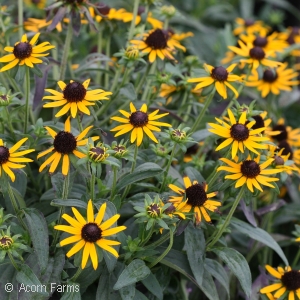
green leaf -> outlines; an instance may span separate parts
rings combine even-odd
[[[104,269],[104,271],[101,275],[99,279],[98,284],[96,295],[96,300],[106,300],[111,298],[109,298],[110,294],[110,289],[109,280],[110,276],[107,270]]]
[[[278,244],[269,233],[260,228],[256,227],[253,227],[253,226],[246,223],[235,218],[232,218],[231,222],[231,226],[238,231],[249,236],[249,237],[262,243],[274,250],[281,258],[283,260],[284,264],[288,266],[289,264],[287,259],[284,253]]]
[[[179,272],[185,276],[190,280],[197,286],[200,288],[200,287],[197,282],[193,276],[192,271],[190,268],[188,260],[185,254],[184,254],[180,251],[175,250],[173,249],[172,248],[162,261],[161,259],[160,263],[165,265]],[[158,248],[161,253],[166,249],[162,247]]]
[[[24,288],[25,293],[28,289],[36,291],[36,293],[46,296],[50,295],[45,291],[47,289],[42,288],[38,289],[37,287],[42,287],[42,284],[34,273],[31,269],[30,267],[25,264],[21,265],[20,270],[17,272],[16,279],[21,285],[19,287],[19,292],[23,290],[21,289]]]
[[[135,89],[132,83],[130,83],[126,84],[124,87],[123,86],[120,90],[119,94],[127,98],[132,100],[136,100],[137,99],[137,95],[136,94]]]
[[[219,300],[219,296],[216,288],[215,283],[211,275],[205,270],[204,269],[203,280],[201,285],[201,289],[206,296],[211,300]]]
[[[241,286],[245,293],[247,297],[250,297],[251,293],[251,288],[252,284],[251,279],[251,272],[248,264],[244,256],[234,249],[224,247],[222,248],[216,248],[212,250],[229,268],[234,274],[240,282]]]
[[[184,234],[185,240],[185,249],[186,247],[188,261],[194,276],[200,286],[202,285],[203,274],[204,270],[205,247],[205,240],[204,235],[202,230],[196,228],[190,224],[186,229]]]
[[[65,289],[63,296],[59,299],[64,300],[81,300],[80,287],[81,286],[77,283],[68,281],[67,284],[59,286],[58,287],[57,291],[62,293],[62,290],[59,289],[64,287],[64,291]],[[66,285],[67,287],[67,288],[65,287]]]
[[[61,206],[66,206],[77,207],[85,209],[87,208],[87,206],[86,202],[80,200],[74,199],[55,199],[51,201],[50,205],[54,206],[63,207]]]
[[[122,299],[123,300],[133,300],[135,296],[135,284],[131,284],[133,285],[126,286],[120,289],[119,290],[120,295]]]
[[[45,219],[41,212],[36,209],[32,209],[26,208],[28,209],[23,209],[26,219],[28,228],[34,249],[37,256],[38,263],[41,269],[41,272],[45,270],[48,264],[49,252],[49,236],[47,224]]]
[[[228,275],[221,264],[215,260],[214,260],[207,258],[205,260],[205,270],[208,272],[219,281],[219,282],[225,289],[227,293],[227,294],[229,298],[229,279]]]
[[[202,129],[198,131],[197,131],[192,134],[192,138],[196,141],[198,142],[203,140],[212,135],[213,134],[206,129]]]
[[[142,282],[147,289],[155,296],[159,299],[163,299],[163,291],[157,279],[153,273],[150,273],[148,277],[146,279],[142,280]]]
[[[143,279],[147,277],[151,272],[149,268],[145,265],[144,261],[140,260],[141,259],[136,259],[131,262],[123,271],[119,277],[116,283],[113,288],[113,289],[117,290],[130,285]]]
[[[160,166],[154,163],[147,162],[139,166],[135,169],[133,173],[125,175],[124,177],[121,177],[119,182],[117,185],[117,189],[120,190],[125,187],[135,182],[151,177],[153,177],[159,174],[163,171]]]

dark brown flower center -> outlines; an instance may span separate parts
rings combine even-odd
[[[32,45],[30,43],[26,42],[21,42],[14,46],[14,48],[13,53],[15,57],[21,60],[25,59],[30,57],[32,53]]]
[[[253,43],[255,45],[253,46],[261,47],[265,47],[267,44],[268,43],[267,38],[259,36],[257,37],[256,38]]]
[[[293,151],[292,149],[286,140],[283,140],[279,142],[278,147],[280,149],[285,149],[282,151],[282,155],[286,155],[290,154],[289,157],[290,160],[294,159],[293,158]]]
[[[262,117],[260,115],[256,115],[251,117],[257,122],[251,127],[253,129],[257,129],[265,127],[264,121]]]
[[[192,206],[192,207],[201,206],[205,203],[207,199],[207,195],[205,191],[203,186],[197,183],[198,184],[194,184],[187,188],[185,192],[186,193],[187,203],[188,204]]]
[[[102,148],[98,147],[94,147],[90,149],[89,152],[91,158],[93,159],[97,159],[97,158],[102,156],[105,152]]]
[[[249,135],[249,130],[245,125],[237,123],[237,124],[232,125],[230,129],[230,134],[233,139],[239,141],[244,141],[248,139]]]
[[[254,59],[261,60],[265,57],[265,53],[263,49],[260,47],[256,47],[256,46],[251,49],[250,49],[249,53],[250,57]]]
[[[104,15],[108,15],[111,8],[107,5],[103,3],[99,3],[97,6],[97,10],[98,10],[100,14]]]
[[[273,127],[273,131],[281,131],[281,133],[277,135],[272,136],[279,142],[287,139],[288,137],[288,133],[286,127],[283,125],[278,124]]]
[[[245,22],[245,26],[248,27],[254,25],[255,21],[251,19],[246,19]]]
[[[75,150],[77,146],[77,142],[75,138],[70,132],[61,131],[55,136],[53,145],[56,151],[63,154],[68,154],[72,153]]]
[[[271,83],[275,82],[278,77],[277,73],[271,70],[265,70],[263,74],[263,81],[270,83]]]
[[[292,271],[285,272],[283,276],[282,275],[281,280],[283,284],[287,289],[287,290],[294,291],[300,288],[300,272],[295,270],[290,270]]]
[[[0,147],[0,165],[6,163],[8,160],[10,156],[9,149],[7,147],[1,146]]]
[[[173,203],[163,212],[166,214],[171,214],[175,212],[176,210],[176,209]]]
[[[161,211],[161,209],[159,205],[155,203],[154,203],[150,205],[149,205],[147,209],[147,210],[149,214],[149,215],[153,216],[157,216],[160,215]]]
[[[216,67],[212,70],[211,77],[216,80],[222,82],[226,81],[228,77],[228,73],[226,69],[224,67],[220,66],[218,67]]]
[[[125,151],[126,149],[126,147],[121,145],[118,145],[116,146],[112,149],[116,152],[120,152],[121,153]]]
[[[130,123],[135,127],[142,127],[148,124],[148,115],[145,113],[140,111],[136,111],[131,114],[129,118]]]
[[[66,5],[67,4],[76,5],[80,4],[79,5],[83,3],[85,0],[65,0]]]
[[[8,236],[4,236],[0,237],[0,248],[4,249],[8,249],[12,244],[13,242],[12,238],[11,238]]]
[[[150,35],[146,38],[145,42],[148,46],[153,48],[154,49],[164,49],[167,47],[167,43],[168,35],[167,35],[160,29],[156,29],[156,30],[149,34]]]
[[[102,235],[102,231],[96,223],[86,223],[82,228],[81,232],[81,236],[85,241],[89,242],[94,243],[100,239],[101,239]]]
[[[83,100],[86,94],[86,90],[84,86],[81,83],[77,82],[73,82],[68,84],[67,84],[63,92],[64,99],[65,99],[69,102],[79,102]]]
[[[241,165],[241,170],[242,174],[248,178],[256,178],[260,173],[260,166],[253,160],[245,160]]]

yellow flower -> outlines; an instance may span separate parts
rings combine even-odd
[[[33,160],[28,158],[20,157],[22,156],[32,152],[36,150],[32,149],[30,149],[19,151],[21,152],[16,152],[28,138],[23,138],[12,147],[10,148],[5,147],[2,139],[0,139],[0,176],[2,176],[2,171],[4,171],[11,179],[13,183],[15,180],[15,175],[13,171],[10,169],[18,169],[23,168],[27,165],[19,164],[18,163],[32,162]]]
[[[246,44],[241,41],[238,41],[240,48],[233,46],[228,46],[229,49],[235,53],[243,57],[245,57],[244,59],[240,59],[240,62],[242,62],[253,65],[252,66],[252,70],[255,70],[261,65],[267,66],[272,68],[282,64],[281,62],[274,61],[267,59],[274,51],[265,52],[262,48],[257,46],[253,46],[253,44],[249,43]]]
[[[55,102],[45,104],[43,107],[47,108],[51,107],[55,107],[64,106],[54,117],[59,117],[64,115],[70,110],[72,116],[74,119],[77,115],[77,111],[79,110],[83,113],[90,115],[90,111],[86,106],[95,105],[95,101],[102,100],[108,100],[107,96],[111,95],[111,92],[106,92],[101,89],[87,91],[90,81],[90,79],[86,79],[82,84],[78,82],[71,80],[69,84],[66,84],[62,81],[58,81],[58,85],[62,91],[62,93],[52,89],[44,90],[52,94],[52,96],[45,96],[42,98],[52,100]]]
[[[207,194],[208,186],[207,184],[200,184],[196,181],[191,182],[191,180],[187,177],[183,177],[185,188],[185,190],[173,184],[169,184],[169,188],[173,190],[173,191],[181,196],[171,196],[170,202],[174,203],[175,207],[180,207],[181,212],[190,212],[192,209],[195,214],[196,224],[200,223],[202,218],[201,214],[207,222],[211,222],[211,218],[207,212],[207,210],[214,212],[218,206],[222,206],[220,202],[208,199],[215,196],[218,192],[214,192]],[[187,199],[186,203],[183,208],[179,206],[183,202],[184,196],[185,193]]]
[[[46,5],[47,0],[24,0],[24,3],[28,6],[35,6],[39,8],[40,9],[44,9]]]
[[[151,113],[147,115],[147,105],[143,104],[140,110],[136,110],[136,109],[133,103],[130,103],[130,107],[131,113],[129,113],[123,110],[118,110],[125,118],[115,116],[110,119],[126,124],[122,124],[110,130],[119,132],[115,134],[115,137],[122,135],[132,130],[131,137],[131,143],[134,143],[136,140],[137,146],[140,146],[142,142],[144,134],[142,133],[145,132],[148,137],[156,143],[158,142],[152,131],[162,131],[158,126],[164,126],[171,127],[171,125],[167,123],[160,122],[154,121],[161,118],[169,114],[170,113],[166,113],[158,115],[159,110],[158,109]]]
[[[122,8],[117,10],[115,8],[111,8],[108,6],[104,4],[102,4],[101,7],[97,7],[97,9],[102,16],[101,16],[94,11],[96,10],[92,7],[89,7],[89,11],[91,16],[98,22],[100,22],[107,19],[108,20],[122,20],[122,22],[126,13],[127,13],[125,9]]]
[[[250,43],[254,46],[261,47],[266,53],[270,52],[270,56],[272,57],[276,57],[276,53],[274,52],[283,52],[285,48],[289,46],[287,42],[281,39],[279,39],[279,33],[275,32],[274,32],[270,35],[268,37],[266,32],[258,35],[256,34],[240,35],[240,39],[247,44]]]
[[[291,129],[293,128],[291,126],[287,126],[286,127],[284,118],[280,118],[275,126],[273,126],[272,131],[276,131],[276,132],[280,131],[280,133],[275,135],[275,134],[272,135],[272,139],[273,138],[279,142],[286,140],[288,144],[292,146],[299,147],[300,145],[300,128]]]
[[[35,32],[39,32],[39,31],[41,28],[49,26],[52,22],[51,20],[49,21],[45,20],[47,19],[41,19],[29,18],[25,21],[24,22],[24,28],[29,31]],[[56,28],[60,33],[62,30],[62,26],[60,21],[56,26]]]
[[[67,214],[63,214],[62,218],[66,220],[70,225],[58,225],[54,227],[54,229],[64,231],[73,235],[61,241],[59,246],[63,246],[77,242],[67,253],[67,257],[71,257],[83,248],[83,251],[81,264],[81,268],[84,269],[90,256],[93,267],[96,270],[98,266],[98,259],[96,245],[102,249],[109,252],[116,257],[118,257],[118,253],[112,246],[119,245],[120,242],[107,239],[105,237],[113,235],[127,228],[124,226],[119,226],[108,229],[120,218],[119,213],[113,216],[104,222],[103,223],[106,207],[106,203],[102,204],[95,219],[94,216],[93,203],[89,199],[87,207],[87,220],[83,218],[83,217],[76,208],[72,207],[75,218],[73,218]]]
[[[149,55],[149,62],[152,63],[159,57],[162,61],[166,58],[173,60],[174,60],[174,58],[171,53],[174,49],[174,44],[171,45],[168,33],[160,29],[156,29],[144,34],[144,39],[142,40],[132,40],[129,42],[137,46],[144,53],[150,54]]]
[[[227,99],[227,91],[226,86],[231,89],[234,93],[236,98],[237,96],[238,98],[238,94],[237,90],[228,82],[237,81],[242,81],[241,77],[237,75],[229,74],[235,68],[236,64],[232,64],[227,68],[221,67],[223,66],[215,67],[204,63],[204,67],[206,71],[211,75],[207,77],[193,78],[188,80],[188,82],[200,82],[200,83],[196,85],[195,89],[197,90],[210,85],[214,84],[217,91],[224,99]]]
[[[269,28],[264,25],[262,21],[257,21],[250,19],[245,19],[245,20],[241,18],[236,18],[236,20],[235,21],[237,26],[236,27],[233,31],[233,34],[236,35],[240,35],[240,34],[245,32],[249,34],[250,33],[260,33],[262,34],[268,32]]]
[[[260,291],[261,294],[267,294],[268,298],[272,300],[281,298],[287,291],[287,295],[281,299],[295,300],[295,293],[298,299],[300,299],[300,272],[296,270],[292,270],[290,266],[287,266],[283,269],[282,267],[278,267],[277,270],[269,265],[264,266],[270,274],[277,279],[277,282],[263,288]],[[272,293],[276,291],[273,295]]]
[[[37,57],[43,57],[48,55],[50,53],[42,53],[55,47],[48,42],[44,42],[38,45],[35,45],[40,34],[41,33],[36,33],[32,39],[28,42],[26,34],[23,35],[20,42],[18,42],[12,47],[8,46],[4,48],[4,50],[12,53],[1,58],[0,57],[0,62],[5,63],[9,62],[8,64],[0,69],[0,72],[3,72],[13,68],[18,64],[21,66],[25,64],[29,67],[33,68],[35,64],[39,64],[43,62],[43,61]]]
[[[70,162],[69,155],[74,154],[77,158],[82,158],[86,156],[86,154],[79,152],[77,149],[78,146],[82,146],[87,144],[89,138],[84,138],[88,132],[93,126],[90,126],[85,129],[75,138],[71,132],[71,128],[70,117],[68,117],[65,123],[64,130],[57,133],[51,128],[46,126],[45,128],[53,139],[53,146],[46,150],[40,153],[37,157],[37,159],[49,153],[52,153],[39,168],[39,172],[43,171],[45,167],[51,164],[49,171],[49,173],[53,173],[56,169],[61,159],[62,159],[62,174],[66,176],[68,174]],[[99,136],[95,136],[90,138],[94,141],[99,139]]]
[[[235,188],[242,187],[245,183],[249,190],[253,193],[254,191],[253,186],[262,192],[263,192],[262,188],[261,188],[260,184],[268,186],[274,188],[274,187],[270,182],[278,181],[278,178],[273,178],[265,176],[266,175],[275,174],[283,171],[280,169],[266,169],[274,160],[273,158],[268,160],[261,164],[259,164],[260,160],[260,156],[257,156],[253,161],[248,155],[248,158],[238,163],[236,163],[228,159],[224,158],[219,159],[224,162],[229,166],[221,166],[216,170],[219,171],[223,170],[234,174],[224,176],[226,180],[227,179],[236,180]]]
[[[279,95],[281,91],[291,91],[292,89],[291,87],[299,84],[299,80],[292,81],[293,79],[297,79],[298,73],[291,69],[287,69],[287,63],[283,63],[282,65],[277,68],[273,70],[267,68],[263,73],[262,78],[258,78],[256,73],[249,76],[247,83],[246,81],[246,86],[255,87],[261,92],[261,96],[264,98],[270,93],[275,95]]]
[[[244,153],[244,149],[245,147],[256,154],[260,154],[254,149],[267,149],[266,145],[260,144],[256,142],[264,142],[270,139],[266,137],[256,136],[266,129],[263,127],[252,130],[252,127],[255,125],[256,121],[253,121],[246,124],[246,112],[242,113],[237,123],[235,117],[230,109],[228,109],[230,124],[217,118],[214,118],[222,125],[211,123],[207,123],[213,128],[207,130],[226,139],[215,149],[218,151],[230,145],[232,146],[232,158],[235,158],[238,152],[238,150]]]

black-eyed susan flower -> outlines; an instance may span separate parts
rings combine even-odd
[[[228,46],[229,49],[240,56],[245,58],[240,59],[240,62],[250,64],[252,69],[252,70],[256,70],[260,65],[273,68],[278,66],[282,64],[281,62],[274,61],[266,58],[270,57],[273,51],[265,52],[262,47],[255,46],[251,43],[246,44],[241,41],[237,41],[240,47],[241,48],[233,46]]]
[[[10,169],[18,169],[23,168],[27,165],[22,164],[18,164],[21,163],[32,162],[33,160],[28,158],[22,157],[22,156],[32,152],[36,150],[32,149],[29,149],[18,152],[17,151],[27,140],[29,138],[23,138],[13,146],[11,148],[7,148],[4,144],[3,140],[1,138],[0,141],[0,176],[2,176],[2,171],[6,173],[11,179],[14,183],[15,179],[15,175],[13,171]]]
[[[296,270],[292,270],[291,266],[287,266],[284,268],[280,267],[274,268],[269,265],[266,265],[265,268],[272,276],[276,278],[276,282],[259,290],[261,294],[266,294],[269,299],[286,299],[291,300],[300,299],[300,271]],[[281,296],[286,295],[283,297]]]
[[[160,29],[156,29],[144,34],[143,36],[143,40],[132,40],[129,42],[135,45],[144,53],[149,54],[149,62],[152,63],[159,57],[162,61],[166,58],[173,60],[174,60],[174,58],[171,53],[174,49],[174,47],[169,44],[169,36],[165,31]]]
[[[265,169],[274,161],[273,157],[260,164],[260,156],[255,157],[257,158],[251,159],[249,155],[248,158],[238,163],[225,158],[220,158],[220,160],[229,166],[222,166],[218,167],[217,171],[223,170],[234,174],[226,175],[225,178],[226,179],[236,180],[235,187],[237,188],[242,186],[246,184],[249,190],[253,193],[254,191],[253,187],[254,187],[263,193],[263,191],[260,184],[270,187],[275,188],[270,182],[278,181],[280,179],[266,176],[266,175],[277,174],[283,171],[279,169]]]
[[[82,158],[87,155],[79,151],[76,147],[86,145],[88,141],[88,138],[85,138],[89,130],[94,126],[90,126],[85,129],[76,137],[71,133],[71,127],[70,118],[69,116],[65,122],[64,131],[55,132],[54,130],[47,126],[45,128],[53,139],[53,146],[46,150],[40,153],[37,157],[37,160],[47,154],[52,153],[39,168],[39,172],[43,172],[44,168],[51,164],[49,169],[49,173],[53,173],[56,169],[62,158],[62,174],[66,176],[68,174],[70,162],[69,155],[74,154],[78,158]],[[99,136],[95,136],[90,138],[94,141],[99,139]]]
[[[298,73],[291,69],[287,68],[287,62],[277,68],[273,69],[266,69],[263,73],[261,78],[257,78],[256,74],[250,75],[245,85],[251,87],[256,87],[259,92],[260,90],[262,98],[264,98],[271,93],[275,95],[279,95],[281,91],[292,91],[292,86],[296,86],[300,83],[297,79]]]
[[[127,13],[125,9],[123,8],[118,9],[112,8],[105,4],[101,3],[97,7],[95,12],[95,7],[89,7],[90,16],[96,20],[96,22],[100,22],[104,20],[114,20],[123,21],[124,18],[126,13]],[[98,10],[99,13],[97,13]]]
[[[273,126],[272,131],[276,131],[276,132],[280,131],[280,133],[275,135],[273,133],[272,138],[279,142],[286,140],[289,145],[292,146],[299,147],[300,145],[300,128],[295,128],[294,130],[291,126],[287,126],[286,127],[284,118],[280,118],[277,123],[277,124]]]
[[[69,84],[66,84],[62,81],[57,81],[62,93],[52,89],[46,89],[44,90],[52,94],[52,96],[44,96],[43,99],[53,100],[53,102],[45,104],[43,107],[48,108],[64,106],[58,112],[55,116],[58,117],[62,116],[70,110],[71,115],[74,119],[77,115],[78,110],[85,114],[90,115],[90,112],[87,106],[95,105],[95,101],[104,100],[108,100],[107,96],[111,95],[111,92],[106,92],[101,89],[97,89],[88,91],[87,89],[90,83],[90,79],[86,79],[82,84],[79,82],[71,80]]]
[[[21,41],[16,43],[13,47],[8,46],[3,49],[11,54],[5,56],[0,59],[0,63],[9,63],[0,69],[0,72],[3,72],[13,68],[19,64],[20,66],[25,65],[33,69],[34,64],[40,64],[44,62],[37,57],[43,57],[48,55],[50,53],[43,53],[46,51],[51,49],[55,47],[48,42],[44,42],[38,45],[35,45],[39,37],[40,33],[38,33],[33,36],[29,43],[26,34],[22,35]]]
[[[155,121],[169,114],[168,113],[158,114],[159,110],[158,109],[148,115],[147,110],[147,105],[143,104],[141,108],[137,110],[132,102],[130,104],[130,109],[131,113],[127,112],[123,110],[118,110],[125,118],[115,116],[110,119],[114,120],[125,124],[122,124],[110,130],[113,131],[119,131],[115,135],[115,137],[119,136],[131,131],[131,138],[130,140],[133,144],[136,140],[137,146],[140,146],[143,140],[144,132],[150,139],[156,143],[158,142],[152,131],[162,131],[158,126],[164,126],[171,127],[171,124]]]
[[[290,46],[300,43],[300,28],[298,27],[289,27],[285,32],[281,32],[279,36],[280,39],[282,39],[287,42]],[[290,52],[290,54],[293,56],[300,56],[300,51],[299,49],[295,49]]]
[[[208,72],[210,76],[205,77],[195,78],[188,79],[188,82],[200,82],[196,85],[195,89],[197,90],[210,85],[214,84],[217,91],[224,99],[227,99],[227,87],[231,89],[235,95],[235,97],[238,97],[238,93],[236,89],[228,82],[231,82],[242,81],[242,79],[239,75],[230,74],[233,70],[235,68],[236,64],[232,64],[227,68],[221,67],[223,66],[214,67],[210,65],[204,63],[204,67],[207,72]]]
[[[85,219],[76,208],[72,207],[75,218],[73,218],[67,214],[63,214],[62,218],[67,221],[70,225],[56,225],[53,229],[64,231],[73,235],[61,241],[60,246],[68,245],[72,243],[77,243],[66,253],[67,257],[71,257],[83,248],[81,265],[82,269],[86,267],[87,262],[90,257],[94,269],[96,270],[98,266],[98,259],[96,247],[97,246],[118,258],[118,253],[112,246],[119,245],[120,242],[104,238],[110,236],[126,229],[126,226],[120,226],[109,228],[119,219],[120,215],[116,214],[107,220],[103,222],[106,209],[106,203],[102,204],[95,219],[94,214],[93,203],[89,199],[87,207],[87,218]]]
[[[265,126],[254,130],[251,128],[255,125],[256,121],[252,121],[246,124],[246,112],[243,112],[237,122],[235,117],[230,109],[228,109],[230,124],[217,118],[215,118],[219,124],[209,123],[212,128],[208,129],[209,131],[226,139],[215,149],[218,151],[230,145],[231,145],[231,149],[232,157],[233,158],[237,155],[238,151],[244,153],[245,147],[256,154],[259,154],[256,149],[267,149],[266,145],[261,144],[256,142],[264,142],[270,139],[266,137],[258,136],[258,135],[265,130]]]
[[[169,202],[173,203],[177,208],[183,201],[186,196],[186,202],[185,207],[181,208],[181,212],[188,212],[193,211],[195,214],[196,223],[200,223],[202,219],[202,215],[206,221],[211,223],[211,219],[207,211],[208,210],[213,212],[217,210],[217,208],[222,205],[220,202],[209,199],[217,195],[217,192],[207,193],[208,189],[208,185],[206,183],[200,184],[196,181],[191,182],[191,180],[187,177],[183,178],[185,189],[179,187],[173,184],[169,184],[169,188],[181,196],[171,196]]]
[[[282,131],[272,131],[270,127],[269,127],[272,122],[272,120],[271,118],[267,118],[266,120],[267,115],[267,111],[264,111],[258,115],[254,115],[250,117],[255,120],[255,124],[252,126],[252,130],[253,129],[265,128],[265,130],[260,133],[267,135],[266,136],[278,135]],[[250,124],[250,121],[246,121],[246,126],[249,122]]]
[[[42,28],[46,27],[50,25],[52,21],[48,21],[45,19],[28,18],[25,22],[24,20],[24,28],[29,31],[34,32],[39,32],[41,28]],[[56,28],[60,33],[62,30],[62,25],[60,21],[56,26]]]
[[[278,37],[279,33],[274,31],[271,35],[267,35],[267,33],[259,34],[260,35],[254,34],[242,35],[241,34],[240,39],[247,44],[248,43],[252,43],[253,45],[254,46],[263,48],[263,49],[266,53],[270,53],[271,58],[272,57],[276,57],[276,52],[283,52],[285,48],[289,47],[288,46],[288,43]]]
[[[268,27],[266,27],[262,21],[256,21],[252,19],[248,19],[236,18],[235,23],[236,21],[236,27],[233,31],[234,36],[235,35],[239,35],[242,33],[261,33],[268,32]]]

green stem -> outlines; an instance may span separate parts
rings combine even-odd
[[[164,176],[160,191],[161,194],[164,189],[166,183],[169,170],[172,163],[175,152],[175,150],[177,145],[175,142],[171,153],[170,158],[168,161],[166,169],[164,173]]]
[[[11,253],[9,252],[7,252],[8,255],[12,264],[16,270],[16,271],[20,271],[20,270]]]
[[[205,104],[204,102],[204,107],[202,109],[191,130],[191,132],[195,132],[195,131],[200,123],[204,115],[212,100],[216,90],[215,87],[212,92],[210,94],[206,100]]]
[[[137,158],[138,148],[137,144],[135,144],[135,149],[134,156],[131,169],[130,174],[133,173],[134,169],[135,169],[136,163]],[[121,203],[124,200],[128,193],[131,187],[131,185],[128,185],[125,189],[123,194],[121,198]]]
[[[25,76],[25,120],[24,129],[24,133],[27,133],[28,124],[29,114],[29,107],[30,89],[30,78],[29,69],[30,68],[26,67]]]
[[[149,102],[150,98],[148,97],[149,91],[149,90],[151,86],[152,79],[150,79],[147,81],[146,88],[145,87],[144,91],[142,95],[142,98],[141,99],[146,101],[148,106],[149,106]],[[155,60],[152,64],[151,69],[150,67],[149,75],[154,73],[156,69],[156,62]]]
[[[167,30],[169,25],[169,18],[166,18],[164,24],[164,28],[163,26],[164,30]]]
[[[218,231],[211,242],[207,245],[207,249],[210,249],[219,239],[222,235],[225,230],[229,224],[232,217],[243,195],[245,186],[242,186],[231,208],[222,226]]]
[[[90,183],[91,196],[91,200],[94,201],[95,199],[95,174],[92,173]]]
[[[105,84],[104,86],[106,90],[108,89],[109,85],[109,65],[110,61],[108,61],[110,60],[106,61],[105,71],[106,69],[105,76]],[[109,59],[110,57],[110,53],[111,39],[111,35],[110,33],[106,39],[106,47],[105,54]]]
[[[116,186],[117,176],[117,168],[116,166],[112,166],[113,172],[113,181],[111,191],[110,201],[112,201],[114,197],[115,193]]]
[[[62,199],[65,200],[68,198],[69,191],[69,187],[70,181],[69,170],[68,172],[64,179],[62,194]],[[51,248],[56,247],[56,246],[58,239],[59,235],[59,231],[57,229],[54,233],[53,242],[52,240]],[[61,224],[62,220],[62,216],[64,212],[65,207],[63,206],[59,208],[58,220],[57,224]]]
[[[164,235],[159,239],[158,240],[153,242],[149,245],[144,247],[144,249],[152,248],[154,249],[160,245],[162,244],[169,239],[169,234],[166,234]]]
[[[11,119],[7,106],[5,107],[5,111],[7,115],[7,121],[10,132],[10,133],[13,137],[14,141],[16,141],[16,137],[11,121]]]
[[[68,25],[64,48],[63,55],[61,63],[59,79],[62,80],[66,79],[65,78],[65,74],[67,66],[68,60],[68,56],[70,52],[70,48],[72,37],[73,30],[72,27],[72,22],[69,22]]]
[[[103,36],[103,32],[102,28],[99,28],[98,31],[97,49],[98,54],[102,55],[102,50]],[[101,72],[97,72],[96,79],[96,84],[99,84],[101,87]],[[101,60],[97,62],[98,69],[101,69],[101,65],[102,61]]]
[[[142,241],[141,246],[145,245],[150,239],[152,236],[154,231],[155,225],[155,223],[153,223],[150,230],[149,231],[145,239]]]
[[[80,267],[79,266],[76,272],[70,280],[70,281],[75,282],[76,279],[78,278],[82,271],[82,268]]]
[[[58,61],[58,45],[56,40],[53,40],[52,43],[52,45],[56,47],[51,50],[51,51],[53,58],[56,61]],[[57,64],[53,64],[52,75],[53,75],[53,79],[54,81],[58,81],[59,79],[59,68]]]
[[[131,22],[130,28],[128,36],[128,42],[132,39],[134,31],[136,18],[138,11],[139,4],[139,0],[134,0],[133,17],[133,18]]]
[[[112,86],[110,90],[113,94],[116,87],[117,87],[118,81],[122,71],[122,66],[119,66],[115,74],[113,81]]]
[[[148,64],[147,68],[144,73],[138,84],[136,88],[136,92],[137,96],[144,83],[146,78],[148,75],[150,71],[152,65],[150,64]]]
[[[80,132],[84,131],[83,130],[82,124],[79,114],[77,114],[76,118],[77,120]]]
[[[172,230],[170,230],[170,235],[169,233],[170,239],[170,241],[168,246],[164,252],[153,262],[151,263],[149,267],[150,269],[152,268],[158,263],[168,254],[171,249],[173,245],[173,236],[174,238]]]
[[[23,15],[23,0],[18,0],[18,25],[19,39],[21,40],[23,33],[23,26],[24,22]]]
[[[145,6],[145,11],[144,13],[146,17],[146,23],[145,21],[141,27],[140,34],[142,36],[143,36],[145,29],[145,27],[146,25],[149,12],[149,5],[147,0]]]
[[[25,229],[27,229],[27,227],[22,218],[20,215],[20,211],[12,189],[7,177],[6,176],[7,180],[7,189],[9,197],[11,201],[11,203],[14,209],[16,215],[20,223],[23,227]]]
[[[298,261],[300,257],[300,246],[298,250],[298,251],[295,257],[291,266],[294,267],[296,266]]]

